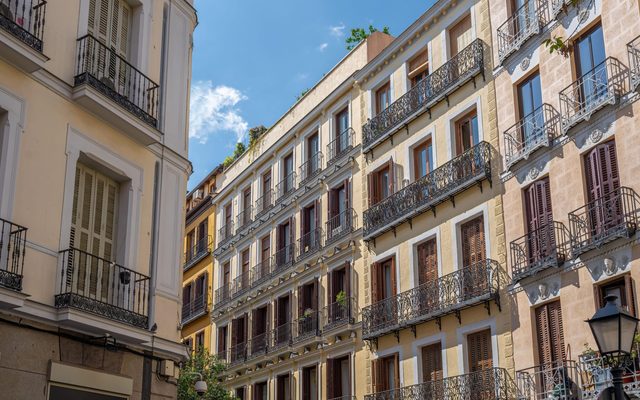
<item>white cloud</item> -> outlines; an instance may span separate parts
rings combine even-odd
[[[330,26],[329,28],[329,32],[332,36],[339,37],[337,38],[344,36],[345,25],[342,23],[336,26]]]
[[[318,46],[318,49],[320,52],[324,52],[328,46],[328,43],[323,43]]]
[[[295,79],[298,81],[304,81],[308,79],[309,75],[308,73],[300,72],[295,75]]]
[[[248,130],[248,124],[240,114],[239,110],[236,106],[240,102],[248,98],[238,90],[228,86],[223,85],[213,86],[212,81],[197,81],[192,84],[190,100],[190,118],[189,137],[197,140],[201,143],[206,143],[209,137],[217,133],[224,132],[231,132],[235,134],[236,141],[241,141]]]

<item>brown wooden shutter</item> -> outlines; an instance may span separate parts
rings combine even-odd
[[[336,397],[335,392],[335,385],[336,381],[335,376],[336,371],[335,370],[335,359],[327,359],[326,377],[327,383],[327,399],[332,399]]]
[[[395,296],[397,293],[397,288],[396,271],[396,267],[395,256],[391,258],[391,274],[390,272],[391,278],[391,289],[392,291],[391,296]]]
[[[290,245],[290,249],[292,249],[295,242],[295,219],[292,215],[289,220],[290,222],[290,230],[289,228],[290,237],[289,241]],[[290,253],[290,257],[294,257],[292,253]],[[288,251],[291,252],[291,250]]]
[[[441,343],[438,342],[422,348],[422,376],[423,382],[435,381],[443,378],[442,357],[442,350]]]
[[[302,238],[304,236],[305,232],[305,208],[303,207],[300,211],[300,238]],[[303,249],[300,249],[301,253]]]
[[[611,141],[598,145],[587,154],[585,162],[585,171],[589,203],[604,196],[619,187],[619,178],[615,145],[615,141]]]
[[[375,359],[371,361],[371,366],[372,388],[372,393],[377,393],[381,391],[380,385],[382,384],[381,363],[379,359]]]
[[[375,196],[375,180],[376,182],[375,176],[375,172],[367,174],[367,180],[368,184],[367,189],[368,203],[369,207],[371,207],[376,203]]]
[[[394,375],[394,384],[392,388],[397,389],[401,387],[400,378],[400,372],[399,357],[399,353],[394,353],[393,355]]]
[[[488,369],[493,367],[491,339],[491,333],[489,329],[467,335],[468,352],[470,372],[474,372]]]
[[[462,248],[463,258],[463,266],[470,266],[485,259],[485,240],[484,235],[483,216],[478,217],[461,225]]]
[[[535,310],[536,318],[539,364],[548,364],[554,361],[564,360],[565,356],[564,339],[560,301],[555,301],[539,307]]]
[[[555,301],[548,304],[547,306],[549,310],[548,314],[549,316],[550,332],[553,355],[553,361],[560,360],[565,360],[566,358],[564,342],[564,337],[562,317],[561,306],[560,301]]]
[[[304,286],[298,286],[298,292],[297,290],[298,296],[298,318],[302,317],[304,313]]]
[[[236,346],[238,342],[237,340],[238,338],[238,320],[234,318],[231,322],[231,328],[232,326],[231,335],[231,346],[232,348]]]
[[[218,330],[218,336],[217,351],[220,355],[221,354],[224,352],[225,348],[224,333],[223,334],[224,327],[219,327]]]
[[[345,293],[348,298],[351,297],[351,266],[349,261],[345,262],[345,270],[344,287]]]
[[[629,311],[633,316],[637,316],[636,315],[635,294],[634,281],[630,274],[626,274],[624,277],[625,287],[625,294],[629,310]]]
[[[330,305],[335,302],[335,297],[337,293],[334,291],[336,290],[335,285],[335,271],[330,271],[327,273],[328,291],[328,298],[327,305]],[[329,312],[331,312],[331,309],[329,309]]]
[[[417,248],[419,275],[419,286],[438,279],[437,250],[437,244],[436,239],[431,239],[418,245]]]
[[[344,181],[345,201],[345,210],[348,210],[350,207],[350,183],[348,178]]]
[[[396,188],[395,175],[396,177],[395,170],[395,165],[392,158],[390,158],[388,164],[388,168],[389,190],[389,195],[391,195],[395,192]]]
[[[553,220],[552,213],[551,197],[549,187],[549,179],[547,176],[546,178],[536,181],[526,189],[525,204],[529,233],[549,223]]]
[[[598,285],[593,285],[594,300],[595,306],[595,310],[597,310],[603,307],[602,300],[603,295],[602,290],[602,288]]]
[[[316,311],[318,311],[318,307],[319,301],[318,297],[319,295],[319,284],[318,279],[315,279],[313,283],[312,302],[312,309]]]
[[[381,283],[378,279],[378,272],[380,269],[380,264],[374,262],[371,266],[371,274],[370,278],[371,282],[371,299],[372,297],[371,303],[377,302],[380,297],[379,290],[380,292],[379,284]]]

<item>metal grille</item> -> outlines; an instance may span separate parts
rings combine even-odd
[[[18,225],[4,219],[0,219],[0,286],[18,291],[22,290],[23,271],[26,247],[26,242],[27,228]]]
[[[560,133],[560,114],[550,105],[545,103],[540,107],[524,117],[519,121],[504,132],[505,152],[505,163],[508,169],[519,161],[527,158],[535,151],[540,148],[549,146],[555,138],[559,137]]]
[[[43,38],[45,19],[47,1],[41,0],[36,1],[32,0],[2,0],[0,3],[0,27],[13,35],[30,47],[40,52],[43,50]]]
[[[539,33],[541,29],[548,22],[548,0],[539,1],[535,0],[529,0],[519,8],[497,29],[498,55],[501,62],[505,60],[508,56],[517,50],[530,38]]]

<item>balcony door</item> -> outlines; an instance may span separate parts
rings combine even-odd
[[[482,215],[460,225],[463,269],[462,272],[463,289],[462,298],[466,300],[486,293],[488,286],[488,277],[487,270],[483,262],[486,258],[486,253],[484,227],[484,219]]]
[[[375,91],[375,103],[376,107],[375,109],[377,114],[379,114],[387,108],[391,103],[391,95],[390,84],[391,83],[387,82]]]
[[[329,156],[334,156],[341,154],[341,152],[345,150],[349,144],[348,141],[348,134],[347,130],[349,127],[349,115],[348,108],[347,106],[335,115],[335,149],[334,154]]]
[[[540,107],[542,107],[542,97],[540,79],[540,74],[536,72],[517,86],[518,102],[518,110],[521,123],[521,127],[518,133],[520,137],[515,139],[519,140],[523,143],[522,147],[527,148],[527,144],[533,144],[538,143],[543,140],[546,132],[544,128],[544,115]],[[528,0],[532,3],[534,0]]]
[[[480,143],[479,134],[478,118],[476,110],[474,110],[465,115],[455,123],[455,127],[456,157]],[[463,178],[465,170],[461,169],[458,173],[462,175],[458,178]]]
[[[413,174],[415,182],[416,181],[425,176],[434,169],[433,160],[433,151],[431,138],[413,148],[413,163],[414,169]]]
[[[535,308],[535,316],[537,347],[537,353],[539,365],[539,370],[542,372],[541,377],[535,384],[542,387],[536,388],[542,393],[550,393],[556,385],[562,383],[556,373],[557,369],[566,358],[564,339],[561,304],[560,301],[557,300]]]
[[[317,368],[315,365],[309,367],[303,368],[302,373],[302,398],[306,400],[319,400],[318,383],[318,379]]]
[[[605,61],[606,57],[602,27],[601,25],[597,25],[588,32],[578,39],[574,46],[575,54],[576,73],[578,77],[579,92],[583,103],[583,108],[587,109],[593,104],[598,103],[599,98],[607,94],[608,79]]]
[[[300,254],[305,254],[313,250],[317,250],[320,244],[319,218],[319,201],[317,200],[301,210],[301,241],[299,250]]]
[[[307,154],[306,171],[304,171],[305,177],[308,177],[312,175],[318,170],[320,166],[319,154],[319,136],[317,132],[310,136],[307,140]]]
[[[302,336],[316,332],[318,327],[318,305],[319,283],[316,278],[313,282],[303,285],[298,288],[298,336]]]
[[[467,353],[469,370],[474,376],[471,380],[470,396],[471,400],[487,400],[495,398],[495,381],[492,370],[493,366],[492,344],[490,328],[482,331],[472,333],[467,336]]]
[[[286,266],[293,260],[293,240],[294,242],[293,234],[293,216],[285,222],[279,225],[277,230],[278,234],[278,250],[276,254],[276,268]]]
[[[350,355],[346,355],[342,357],[331,359],[327,359],[327,399],[350,399],[352,395],[351,386]]]
[[[228,327],[226,325],[218,328],[217,343],[217,347],[218,357],[222,362],[227,361],[227,353]]]
[[[468,14],[453,26],[449,30],[449,56],[450,58],[454,56],[471,43],[472,39],[472,27],[471,18],[470,14]]]
[[[109,295],[110,288],[119,285],[121,281],[114,281],[117,269],[110,266],[110,262],[115,261],[117,206],[119,195],[119,184],[112,179],[84,165],[77,163],[74,189],[72,218],[70,232],[70,247],[81,251],[73,253],[69,260],[69,267],[67,279],[72,281],[74,293],[106,302],[107,298],[112,299]],[[128,292],[121,287],[119,292]]]
[[[372,384],[374,393],[387,392],[385,391],[397,390],[400,388],[399,359],[399,353],[394,353],[394,354],[376,359],[372,360]],[[388,398],[396,398],[396,396],[392,396]]]
[[[417,245],[416,247],[419,290],[420,312],[421,315],[433,311],[439,307],[440,301],[440,289],[438,286],[438,265],[437,242],[435,237]]]
[[[282,193],[279,193],[278,196],[288,193],[292,190],[294,185],[293,178],[293,172],[294,166],[293,153],[291,153],[284,157],[282,167],[283,167],[282,178],[283,182]]]
[[[371,268],[372,270],[371,288],[372,294],[372,303],[376,304],[375,307],[376,311],[372,317],[373,319],[371,323],[374,327],[381,328],[397,324],[398,318],[398,303],[396,298],[397,292],[397,287],[395,257],[392,257],[384,261],[373,263]]]
[[[223,264],[222,273],[222,299],[227,299],[229,295],[230,286],[231,282],[231,270],[230,263],[228,260],[227,262]]]
[[[437,382],[443,379],[442,346],[440,341],[423,347],[421,349],[421,354],[422,382],[425,383],[424,398],[435,399],[443,399],[445,398],[443,386]]]
[[[262,177],[262,195],[263,193],[262,202],[262,211],[268,208],[271,204],[272,199],[271,198],[272,180],[271,171],[267,171]]]
[[[292,400],[291,381],[292,383],[291,374],[287,373],[282,375],[278,375],[276,379],[276,400]]]
[[[198,234],[196,254],[200,254],[208,249],[208,218],[205,218],[198,226],[197,230]]]
[[[242,225],[248,224],[251,218],[251,187],[247,187],[243,192],[243,199],[242,203],[243,203],[242,207],[243,211],[242,214],[241,221],[240,221]]]
[[[268,386],[267,382],[261,382],[253,385],[253,400],[268,400]]]
[[[263,278],[268,274],[270,270],[271,242],[270,236],[267,235],[261,239],[261,244],[260,264],[260,268],[257,272],[259,278]]]
[[[291,338],[291,328],[290,324],[291,320],[291,292],[289,294],[281,297],[276,300],[274,306],[275,314],[276,330],[274,340],[275,344],[283,344],[288,342]]]
[[[555,233],[553,224],[553,220],[549,178],[546,177],[531,184],[525,191],[525,205],[527,228],[528,235],[526,244],[529,258],[529,264],[535,263],[553,254],[556,248]]]
[[[231,361],[243,360],[245,356],[246,352],[246,344],[248,332],[248,316],[249,315],[245,314],[240,317],[232,320],[231,343]]]
[[[347,178],[342,185],[332,188],[328,195],[329,205],[329,217],[326,234],[328,238],[338,237],[348,231],[351,227],[350,198],[350,186],[349,181]]]
[[[330,323],[341,322],[346,322],[347,318],[351,318],[351,302],[350,265],[347,261],[343,267],[332,270],[329,274],[329,284],[328,317]]]
[[[587,217],[589,221],[589,226],[592,235],[600,235],[616,227],[623,222],[624,218],[622,206],[622,200],[618,192],[620,185],[615,144],[614,139],[594,147],[585,157],[585,171],[588,200],[590,204]]]
[[[247,289],[249,286],[250,257],[250,249],[248,248],[241,252],[241,268],[240,273],[239,286],[235,289],[238,291]]]
[[[267,334],[269,327],[269,305],[265,305],[252,311],[252,321],[251,354],[258,354],[266,350],[266,344]]]

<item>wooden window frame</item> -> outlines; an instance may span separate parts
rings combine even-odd
[[[377,88],[376,88],[374,93],[375,99],[375,115],[379,114],[391,104],[391,88],[390,79],[384,83]],[[381,94],[385,93],[386,91],[388,99],[388,105],[382,109],[381,100]]]

